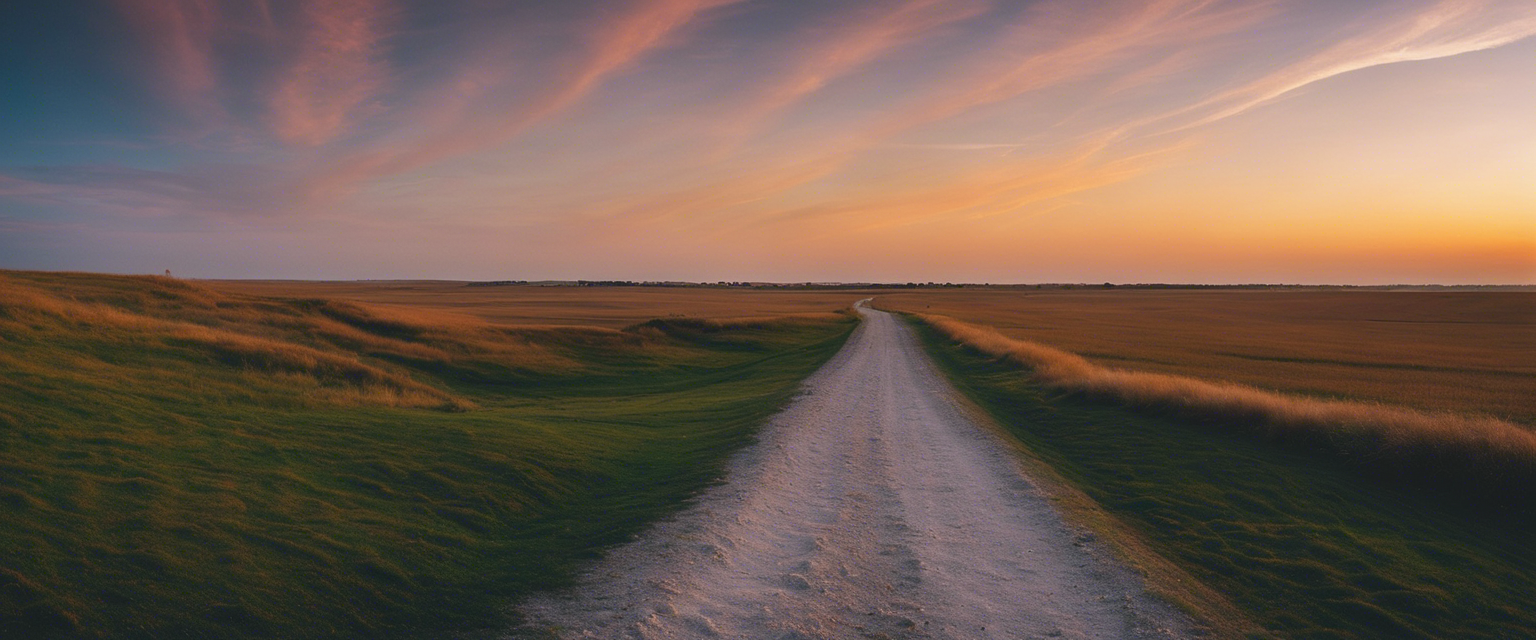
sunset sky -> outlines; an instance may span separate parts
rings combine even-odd
[[[173,273],[190,277],[1052,282],[1536,283],[1536,37],[1536,0],[823,1],[677,0],[502,2],[123,0],[112,4],[7,2],[0,23],[0,268]]]

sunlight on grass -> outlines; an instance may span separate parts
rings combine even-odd
[[[835,352],[854,325],[847,313],[737,322],[670,320],[629,328],[507,326],[449,312],[382,309],[348,302],[226,293],[166,278],[0,272],[0,542],[0,636],[10,638],[107,637],[427,637],[505,625],[509,601],[530,589],[562,583],[574,563],[633,534],[715,478],[726,455],[748,442],[757,425],[792,396],[801,380]]]
[[[1266,442],[1240,431],[1194,424],[1178,413],[1154,412],[1049,385],[1019,362],[1060,358],[1059,352],[996,342],[986,351],[955,339],[933,322],[917,326],[930,352],[960,389],[988,411],[1024,448],[1144,538],[1148,545],[1235,603],[1263,627],[1286,638],[1521,638],[1536,625],[1536,594],[1529,590],[1532,513],[1495,507],[1467,490],[1437,490],[1416,484],[1364,482],[1353,460]]]
[[[1288,396],[1241,385],[1102,367],[1074,354],[1040,344],[1006,337],[995,330],[939,316],[918,316],[947,337],[991,356],[1006,358],[1031,370],[1034,379],[1045,386],[1228,428],[1256,430],[1271,439],[1301,441],[1366,470],[1419,483],[1446,484],[1471,492],[1475,499],[1501,505],[1507,501],[1536,502],[1536,433],[1519,425],[1492,418],[1427,413],[1379,404]]]
[[[876,299],[881,308],[946,317],[995,329],[1007,337],[1056,347],[1106,367],[1230,382],[1263,389],[1320,398],[1381,403],[1435,413],[1486,415],[1527,425],[1536,425],[1536,398],[1530,382],[1536,378],[1536,293],[1525,291],[1212,290],[1144,290],[1120,288],[995,289],[970,288],[882,294]]]

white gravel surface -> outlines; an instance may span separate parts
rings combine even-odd
[[[576,589],[529,599],[518,606],[528,625],[512,632],[513,637],[606,638],[1160,638],[1193,636],[1189,621],[1161,601],[1148,597],[1136,573],[1112,560],[1087,533],[1067,525],[997,437],[969,419],[911,331],[891,315],[861,306],[864,321],[838,355],[807,381],[802,395],[766,426],[758,442],[733,458],[725,481],[703,493],[692,506],[591,566]]]

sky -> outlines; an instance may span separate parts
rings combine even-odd
[[[0,10],[0,268],[173,274],[186,277],[336,279],[388,278],[835,281],[1536,284],[1536,0],[1044,0],[708,0],[416,1],[120,0],[105,3],[21,1]]]

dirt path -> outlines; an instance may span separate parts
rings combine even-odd
[[[726,481],[706,492],[692,507],[591,567],[578,589],[525,602],[520,609],[531,623],[516,635],[579,638],[1158,638],[1191,636],[1187,620],[1145,594],[1136,577],[1064,522],[995,437],[970,421],[952,400],[953,391],[927,358],[911,331],[890,314],[861,308],[865,320],[841,353],[807,381],[805,393],[766,427],[759,442],[733,459]]]

